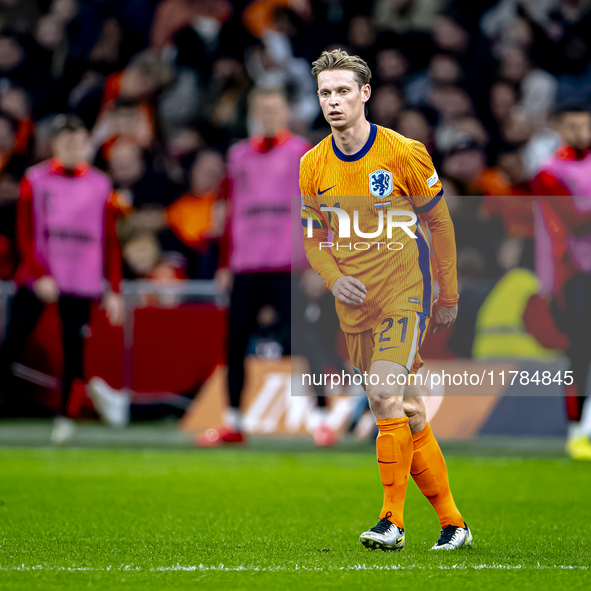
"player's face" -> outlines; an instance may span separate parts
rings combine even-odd
[[[587,149],[591,143],[591,115],[586,112],[568,112],[563,114],[560,128],[560,132],[565,142],[572,147],[576,149]]]
[[[260,128],[257,133],[261,133],[267,137],[272,137],[282,130],[287,129],[289,117],[289,110],[285,98],[279,94],[274,95],[260,95],[256,97],[252,110],[252,114],[253,118]]]
[[[325,118],[333,128],[342,129],[352,126],[364,117],[364,106],[370,95],[370,85],[365,85],[360,89],[355,72],[347,70],[334,70],[320,73],[318,77],[319,88],[318,93],[320,104]]]
[[[64,131],[52,141],[53,152],[54,156],[60,159],[66,168],[74,168],[77,164],[86,160],[89,149],[89,137],[87,131],[83,129],[73,131]]]

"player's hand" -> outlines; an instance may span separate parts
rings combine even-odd
[[[339,278],[334,284],[332,290],[332,294],[341,302],[352,305],[358,304],[362,304],[366,296],[367,291],[364,285],[357,279],[353,277],[348,276]]]
[[[312,269],[307,269],[302,274],[299,285],[301,292],[310,299],[317,300],[321,298],[328,291],[325,282],[318,273]]]
[[[120,326],[123,324],[124,316],[124,305],[123,296],[120,294],[112,292],[108,292],[104,295],[102,307],[105,309],[108,320],[112,326]]]
[[[57,301],[59,297],[59,291],[55,280],[50,276],[44,276],[37,280],[33,284],[33,290],[38,299],[45,303],[53,303]]]
[[[217,288],[220,293],[228,293],[231,291],[233,284],[233,274],[229,267],[218,269],[215,273],[214,278]]]
[[[455,322],[458,310],[458,306],[448,307],[439,304],[436,299],[433,303],[433,310],[429,330],[430,333],[437,333],[445,330]]]

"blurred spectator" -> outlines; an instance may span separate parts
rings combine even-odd
[[[317,87],[313,76],[310,71],[310,64],[302,58],[293,57],[293,48],[289,39],[286,35],[278,31],[266,31],[262,39],[262,45],[254,46],[248,49],[246,53],[246,63],[249,75],[259,87],[280,86],[286,87],[290,110],[290,128],[305,132],[308,126],[316,117],[320,110],[315,93]]]
[[[539,296],[539,282],[533,271],[533,250],[531,245],[519,238],[506,238],[498,252],[499,266],[506,272],[491,290],[482,304],[477,314],[472,355],[475,359],[526,359],[549,360],[555,357],[569,345],[569,338],[558,330],[546,301]]]
[[[178,191],[177,187],[168,179],[166,173],[155,170],[138,144],[120,140],[115,143],[109,153],[109,170],[115,188],[126,205],[135,209],[139,209],[147,205],[158,205],[165,208],[176,195]]]
[[[501,216],[506,237],[521,237],[532,241],[534,233],[534,222],[532,205],[534,192],[532,184],[529,180],[524,165],[521,151],[513,145],[506,145],[497,158],[497,166],[483,170],[473,184],[473,190],[485,196],[482,205],[482,211],[487,217]]]
[[[79,8],[79,0],[51,0],[49,9],[49,13],[56,16],[66,25],[70,24],[77,15]]]
[[[201,100],[200,77],[196,71],[188,67],[176,67],[171,83],[163,90],[158,103],[158,111],[165,140],[169,140],[174,133],[190,125],[196,118],[200,111]]]
[[[157,240],[151,233],[143,233],[129,240],[123,247],[123,258],[125,267],[124,272],[126,278],[135,279],[145,279],[156,269],[161,257],[161,251]]]
[[[563,146],[555,153],[553,157],[546,160],[542,165],[540,174],[537,180],[537,187],[547,195],[586,194],[587,190],[586,179],[589,168],[589,147],[591,143],[591,117],[589,110],[576,106],[564,108],[560,116],[559,131],[563,141]],[[574,179],[566,173],[572,169],[578,171],[581,178]]]
[[[123,277],[129,280],[146,279],[169,282],[187,279],[185,259],[171,252],[163,252],[154,232],[149,230],[146,224],[143,228],[139,228],[133,236],[123,246]],[[136,303],[136,306],[141,307],[151,306],[156,307],[175,307],[182,301],[174,294],[149,295],[143,294]]]
[[[137,145],[143,150],[147,150],[151,147],[153,139],[153,130],[140,105],[135,100],[119,98],[115,100],[114,109],[101,115],[94,128],[91,139],[94,153],[100,151],[100,156],[105,160],[109,160],[111,150],[116,142],[120,140]]]
[[[278,8],[283,7],[290,6],[303,17],[310,17],[309,2],[306,0],[293,1],[289,0],[252,0],[245,8],[242,19],[245,26],[256,37],[262,38],[267,31],[277,31],[277,20]]]
[[[221,146],[226,147],[232,138],[244,138],[247,134],[246,120],[247,116],[247,98],[251,83],[244,64],[232,57],[220,57],[213,64],[212,73],[207,85],[203,102],[200,106],[201,115],[212,125],[221,136],[219,142]]]
[[[37,23],[35,34],[35,40],[39,49],[37,58],[43,64],[43,68],[49,71],[52,79],[59,79],[63,74],[68,51],[67,39],[65,31],[65,23],[59,16],[50,13],[41,17]]]
[[[556,0],[537,0],[534,2],[524,2],[520,0],[503,0],[495,2],[493,6],[483,14],[480,22],[480,26],[483,32],[491,39],[501,39],[505,36],[513,36],[512,32],[507,25],[513,22],[519,13],[523,14],[529,21],[533,21],[540,24],[548,21],[550,12],[554,9],[557,3]]]
[[[477,177],[484,169],[486,165],[486,155],[482,147],[468,138],[464,137],[455,143],[444,155],[442,163],[442,172],[455,183],[462,195],[470,194],[470,188]]]
[[[532,119],[524,109],[519,107],[512,110],[509,117],[501,128],[500,143],[506,142],[516,144],[524,144],[531,139],[535,129],[535,125]]]
[[[520,88],[521,104],[537,126],[544,124],[549,113],[554,104],[557,86],[556,79],[546,71],[532,68],[529,58],[524,50],[515,48],[507,50],[502,59],[499,72],[501,79]]]
[[[145,125],[149,126],[152,140],[156,134],[157,99],[156,95],[164,86],[170,82],[172,74],[170,66],[156,50],[145,50],[134,57],[124,70],[116,72],[107,78],[105,85],[100,111],[103,113],[113,111],[116,107],[118,98],[125,99],[130,102],[136,102]]]
[[[406,137],[419,141],[429,148],[433,149],[433,142],[431,130],[427,119],[421,111],[411,109],[402,111],[399,115],[397,125],[393,128]]]
[[[393,85],[384,85],[377,88],[372,97],[370,112],[371,116],[371,122],[391,129],[395,128],[402,108],[402,103],[397,88]]]
[[[460,14],[451,8],[436,15],[434,21],[432,32],[432,37],[436,50],[454,55],[458,58],[465,56],[468,52],[473,39],[467,21],[460,22]]]
[[[152,47],[161,49],[171,43],[175,33],[187,26],[194,26],[201,36],[208,40],[215,38],[222,24],[228,19],[232,12],[232,4],[226,0],[164,0],[158,4],[154,17],[151,34]]]
[[[0,4],[0,27],[3,29],[11,29],[21,34],[32,31],[34,24],[37,20],[39,13],[38,0],[3,0]]]
[[[376,66],[374,75],[377,83],[389,83],[402,85],[405,81],[409,72],[409,63],[407,58],[400,50],[389,47],[385,47],[378,50],[375,59]]]
[[[436,131],[436,147],[438,151],[445,152],[464,141],[470,142],[484,149],[489,147],[488,151],[490,154],[489,139],[489,135],[480,120],[471,116],[460,116],[454,118],[450,123],[439,126]]]
[[[561,103],[565,99],[570,102],[589,99],[588,88],[583,82],[589,74],[588,70],[590,53],[587,33],[590,21],[589,3],[583,0],[556,2],[552,5],[541,23],[530,21],[534,34],[534,43],[532,50],[547,69],[552,73],[559,76],[559,96]]]
[[[507,82],[498,81],[491,86],[489,94],[489,106],[492,117],[491,124],[497,127],[503,126],[509,117],[512,110],[517,104],[518,99],[515,87]]]
[[[34,127],[33,140],[33,149],[31,154],[33,163],[37,163],[48,159],[52,156],[51,137],[51,122],[54,117],[45,117],[37,122]]]
[[[532,179],[538,174],[542,162],[552,155],[561,144],[562,140],[558,130],[560,123],[560,116],[554,111],[549,118],[546,125],[536,130],[522,150],[522,157],[528,178]]]
[[[440,115],[441,125],[447,125],[452,124],[460,118],[474,114],[474,108],[469,94],[461,88],[456,86],[447,85],[434,87],[429,96],[427,104],[434,108]]]
[[[196,155],[199,150],[204,149],[206,145],[204,137],[196,127],[188,126],[170,130],[167,140],[167,161],[170,178],[176,182],[185,186],[189,184],[190,180],[190,171],[194,162]]]
[[[7,114],[0,112],[0,172],[9,163],[15,150],[16,142],[15,134],[17,129],[18,122]]]
[[[219,241],[224,231],[224,202],[220,199],[226,196],[221,194],[225,173],[223,158],[217,151],[205,150],[198,154],[192,167],[190,181],[190,192],[178,198],[167,208],[166,217],[168,228],[160,232],[159,238],[164,251],[177,251],[187,260],[189,278],[204,279],[212,279],[217,268],[219,251]]]
[[[5,78],[16,86],[24,88],[31,96],[34,116],[39,116],[51,112],[51,108],[57,98],[54,93],[50,78],[50,72],[35,55],[34,46],[26,37],[22,37],[9,30],[0,31],[0,78]]]
[[[133,38],[128,30],[125,36],[121,25],[116,18],[108,18],[103,22],[100,36],[97,42],[91,50],[89,56],[89,60],[94,70],[105,75],[109,75],[122,69],[132,56],[133,46]]]
[[[436,15],[444,3],[440,0],[376,0],[374,7],[374,19],[380,28],[388,29],[399,33],[403,33],[420,30],[429,30],[433,28]]]
[[[373,56],[373,49],[376,39],[376,31],[370,18],[364,15],[360,15],[352,18],[349,24],[348,40],[351,52],[362,57],[365,61],[370,61]]]
[[[9,115],[16,121],[16,127],[14,141],[14,154],[26,156],[29,150],[29,144],[33,134],[34,128],[34,124],[31,116],[29,99],[26,93],[23,89],[7,83],[5,84],[0,84],[0,111]]]
[[[426,71],[415,77],[407,84],[406,92],[408,101],[412,104],[428,104],[432,98],[433,94],[438,87],[442,87],[456,85],[461,82],[463,74],[460,64],[454,56],[445,54],[437,54],[432,57],[428,68]]]
[[[17,201],[19,194],[19,179],[22,171],[14,169],[9,163],[0,174],[0,279],[8,279],[12,277],[16,269],[17,261],[16,226],[16,211]]]

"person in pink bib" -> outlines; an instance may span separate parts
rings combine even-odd
[[[221,291],[230,291],[229,321],[227,353],[228,359],[228,391],[230,404],[224,416],[224,426],[219,430],[209,429],[199,444],[206,446],[240,443],[244,441],[241,401],[245,377],[245,359],[249,338],[255,328],[259,311],[264,304],[271,304],[276,309],[283,335],[284,354],[290,354],[286,347],[291,345],[289,334],[291,319],[291,265],[305,260],[305,253],[299,239],[301,232],[300,219],[291,215],[294,203],[299,214],[299,161],[311,146],[306,140],[288,131],[289,108],[283,87],[254,89],[250,97],[250,112],[254,132],[251,138],[235,143],[228,152],[228,171],[230,190],[226,231],[222,244],[220,265],[215,278]]]
[[[109,177],[85,162],[89,144],[88,132],[78,116],[61,114],[52,121],[52,142],[53,158],[29,168],[21,182],[17,211],[17,240],[21,261],[14,278],[19,287],[12,303],[8,327],[0,351],[0,405],[5,398],[12,379],[10,372],[12,363],[18,359],[46,304],[57,302],[62,325],[64,368],[62,378],[62,395],[61,414],[57,416],[52,434],[52,442],[62,443],[74,436],[75,424],[70,417],[73,413],[72,404],[84,386],[83,363],[83,327],[89,322],[91,301],[101,298],[112,325],[121,325],[124,305],[119,291],[122,272],[120,250],[115,228],[116,210],[111,201],[112,187]]]
[[[566,411],[568,422],[566,452],[574,459],[591,461],[591,382],[588,377],[591,366],[591,350],[588,343],[591,321],[589,302],[591,298],[591,115],[586,107],[570,106],[563,109],[560,118],[560,131],[564,144],[551,156],[542,162],[540,171],[534,182],[535,193],[538,197],[534,207],[535,233],[535,258],[536,272],[540,281],[540,296],[555,298],[559,325],[569,338],[569,345],[566,351],[574,383],[565,384]]]

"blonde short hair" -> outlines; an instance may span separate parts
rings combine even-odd
[[[318,83],[318,77],[321,72],[336,70],[348,70],[356,73],[359,88],[369,83],[371,78],[371,71],[366,62],[358,56],[350,55],[345,50],[335,49],[331,51],[323,51],[321,55],[313,64],[312,72]]]

